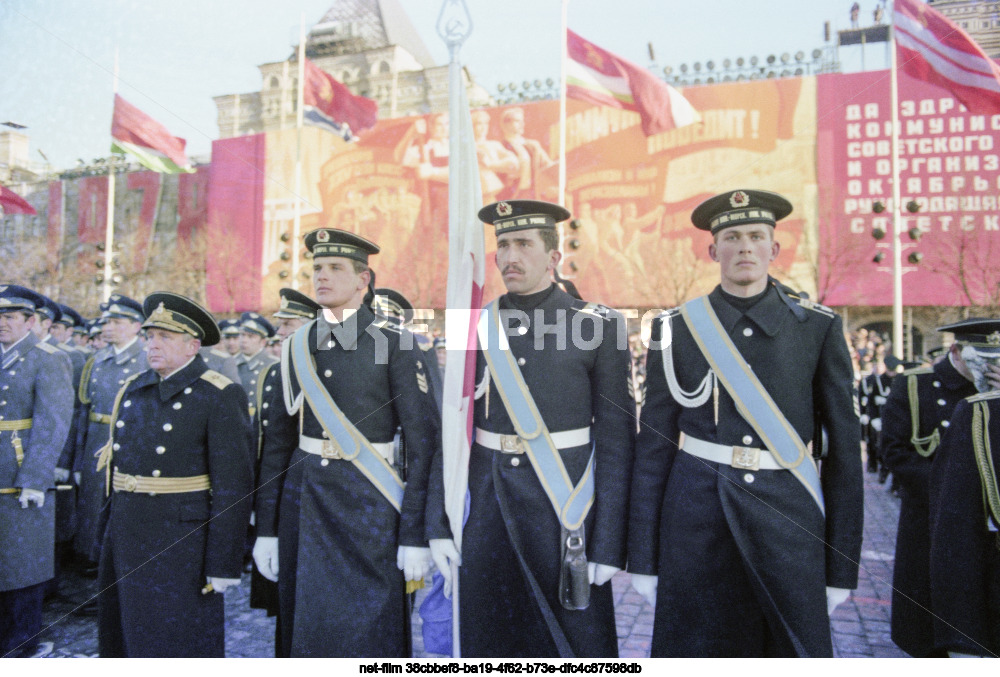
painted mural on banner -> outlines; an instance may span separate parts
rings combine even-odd
[[[972,115],[945,90],[899,74],[900,176],[902,215],[903,304],[909,306],[956,305],[997,305],[1000,301],[1000,270],[995,263],[1000,253],[1000,146],[1000,115]],[[892,305],[891,132],[890,85],[888,71],[818,75],[817,106],[820,246],[817,263],[819,301],[833,306]],[[878,214],[872,208],[879,200],[889,208]],[[920,209],[911,213],[904,207],[914,200]],[[922,258],[915,264],[908,259],[916,253]],[[876,240],[872,234],[887,234]]]
[[[815,278],[815,78],[801,78],[689,87],[684,93],[703,116],[702,123],[646,138],[635,113],[567,101],[567,205],[576,220],[576,228],[563,224],[563,276],[573,279],[585,298],[622,308],[669,307],[713,288],[718,275],[707,254],[710,237],[690,226],[689,213],[701,200],[728,188],[766,188],[789,196],[796,209],[777,231],[782,247],[777,273],[796,287],[812,292]],[[379,284],[402,289],[418,308],[443,308],[445,300],[447,236],[448,115],[440,114],[380,121],[360,142],[348,144],[319,130],[302,130],[301,233],[322,226],[346,229],[378,242],[383,251],[370,260]],[[500,199],[558,199],[558,101],[547,101],[473,111],[484,203]],[[282,253],[291,254],[291,245],[280,237],[291,232],[294,209],[295,130],[267,133],[263,220],[259,227],[263,242],[261,307],[276,303],[278,287],[288,285],[279,272],[291,270]],[[503,286],[495,270],[488,270],[486,297],[500,294]],[[302,288],[309,292],[308,261],[303,260]],[[487,256],[495,248],[495,236],[486,229]],[[223,158],[213,152],[213,169]],[[230,205],[248,212],[252,205]]]

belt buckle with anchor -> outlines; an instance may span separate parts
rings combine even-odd
[[[525,452],[522,439],[517,435],[510,435],[502,434],[500,437],[500,452],[506,454],[524,454]]]
[[[757,471],[759,467],[761,450],[756,448],[734,446],[732,457],[731,466],[738,469]]]
[[[338,460],[343,458],[339,445],[337,445],[335,441],[327,439],[322,440],[321,453],[321,458]]]

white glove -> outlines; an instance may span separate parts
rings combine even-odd
[[[82,475],[81,471],[74,471],[73,474],[74,482],[77,486],[81,486]]]
[[[430,539],[429,546],[431,557],[435,565],[442,575],[444,582],[443,592],[446,598],[451,599],[452,581],[452,573],[451,566],[453,562],[457,566],[461,566],[461,557],[456,548],[452,539]]]
[[[977,658],[981,657],[973,654],[964,653],[955,651],[950,651],[950,649],[947,653],[949,658]]]
[[[224,578],[208,577],[208,583],[212,585],[213,591],[221,594],[230,587],[238,586],[242,580],[238,578]]]
[[[39,508],[43,507],[45,500],[45,492],[33,489],[26,488],[22,488],[20,492],[19,499],[22,508],[28,508],[29,504],[33,503]]]
[[[656,603],[658,580],[658,576],[635,574],[634,572],[631,576],[631,585],[651,606],[655,607]]]
[[[55,482],[60,483],[64,483],[68,481],[70,476],[70,471],[65,468],[61,468],[57,467],[54,471],[54,478]]]
[[[397,568],[403,571],[405,580],[410,581],[418,581],[422,579],[429,573],[431,566],[431,551],[429,547],[404,546],[399,546],[397,553]]]
[[[274,582],[278,581],[279,565],[279,549],[277,537],[265,537],[261,536],[256,539],[253,548],[252,555],[259,572],[267,579]]]
[[[589,580],[592,585],[601,586],[608,582],[621,569],[610,565],[600,564],[593,562],[588,562],[588,570]]]
[[[847,600],[851,591],[847,589],[831,587],[827,586],[826,590],[828,611],[828,615],[832,615],[833,611],[841,604]]]

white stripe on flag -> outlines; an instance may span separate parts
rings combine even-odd
[[[933,69],[956,84],[1000,93],[1000,82],[992,75],[982,75],[958,66],[917,42],[908,35],[901,32],[897,35],[896,41],[902,47],[917,52],[928,62]]]
[[[910,48],[920,52],[930,59],[933,54],[937,54],[946,59],[967,70],[985,74],[991,78],[995,77],[995,72],[991,65],[978,54],[954,48],[941,42],[935,34],[905,14],[899,14],[896,22],[898,30],[897,40],[906,44]]]
[[[567,83],[599,91],[607,91],[611,93],[617,98],[622,99],[630,103],[634,100],[627,79],[621,76],[609,76],[589,68],[571,59],[567,59]]]

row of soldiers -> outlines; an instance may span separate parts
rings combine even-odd
[[[901,499],[894,563],[891,626],[892,640],[911,656],[996,655],[1000,640],[997,555],[1000,545],[996,532],[1000,510],[1000,492],[996,487],[995,461],[989,457],[988,409],[1000,406],[1000,319],[972,318],[936,328],[953,336],[952,344],[928,351],[926,364],[903,363],[886,354],[885,343],[877,344],[871,372],[860,380],[858,386],[869,469],[878,471],[880,482],[891,472],[893,493]]]
[[[256,583],[277,582],[277,656],[409,656],[409,593],[437,568],[442,594],[457,589],[462,656],[554,657],[617,656],[617,636],[610,578],[628,567],[633,587],[655,607],[652,656],[831,656],[830,615],[857,585],[863,515],[860,427],[850,358],[838,315],[769,277],[768,268],[781,251],[773,230],[793,210],[786,198],[763,190],[735,190],[708,199],[692,212],[693,225],[712,234],[709,256],[719,264],[720,286],[654,320],[646,366],[646,395],[638,421],[626,324],[620,313],[570,295],[558,283],[558,225],[571,217],[560,205],[526,200],[495,202],[478,215],[497,232],[497,267],[507,291],[481,313],[469,400],[439,403],[440,371],[404,325],[373,309],[375,242],[345,231],[321,227],[304,238],[312,257],[314,298],[284,297],[281,310],[303,309],[300,325],[281,344],[281,360],[252,373],[252,395],[199,356],[222,338],[213,316],[189,299],[163,291],[149,295],[132,321],[145,331],[148,368],[120,374],[112,401],[91,410],[107,428],[91,472],[105,492],[99,520],[99,643],[102,656],[223,655],[223,591],[239,583],[247,526],[253,523]],[[39,365],[36,380],[57,383],[59,411],[73,408],[55,359],[6,327],[30,325],[41,302],[28,289],[0,289],[0,338],[5,356]],[[40,427],[41,441],[0,437],[0,468],[15,456],[51,474],[71,417]],[[41,512],[51,476],[23,474],[12,466],[0,480],[12,500],[0,509],[37,515],[39,534],[53,517]],[[468,414],[473,437],[467,460],[445,470],[441,438],[466,432],[442,430],[440,410],[451,405]],[[445,515],[444,471],[467,471],[464,527],[455,535]],[[22,400],[16,431],[32,435],[50,400],[15,382]],[[5,557],[26,532],[0,533]]]

